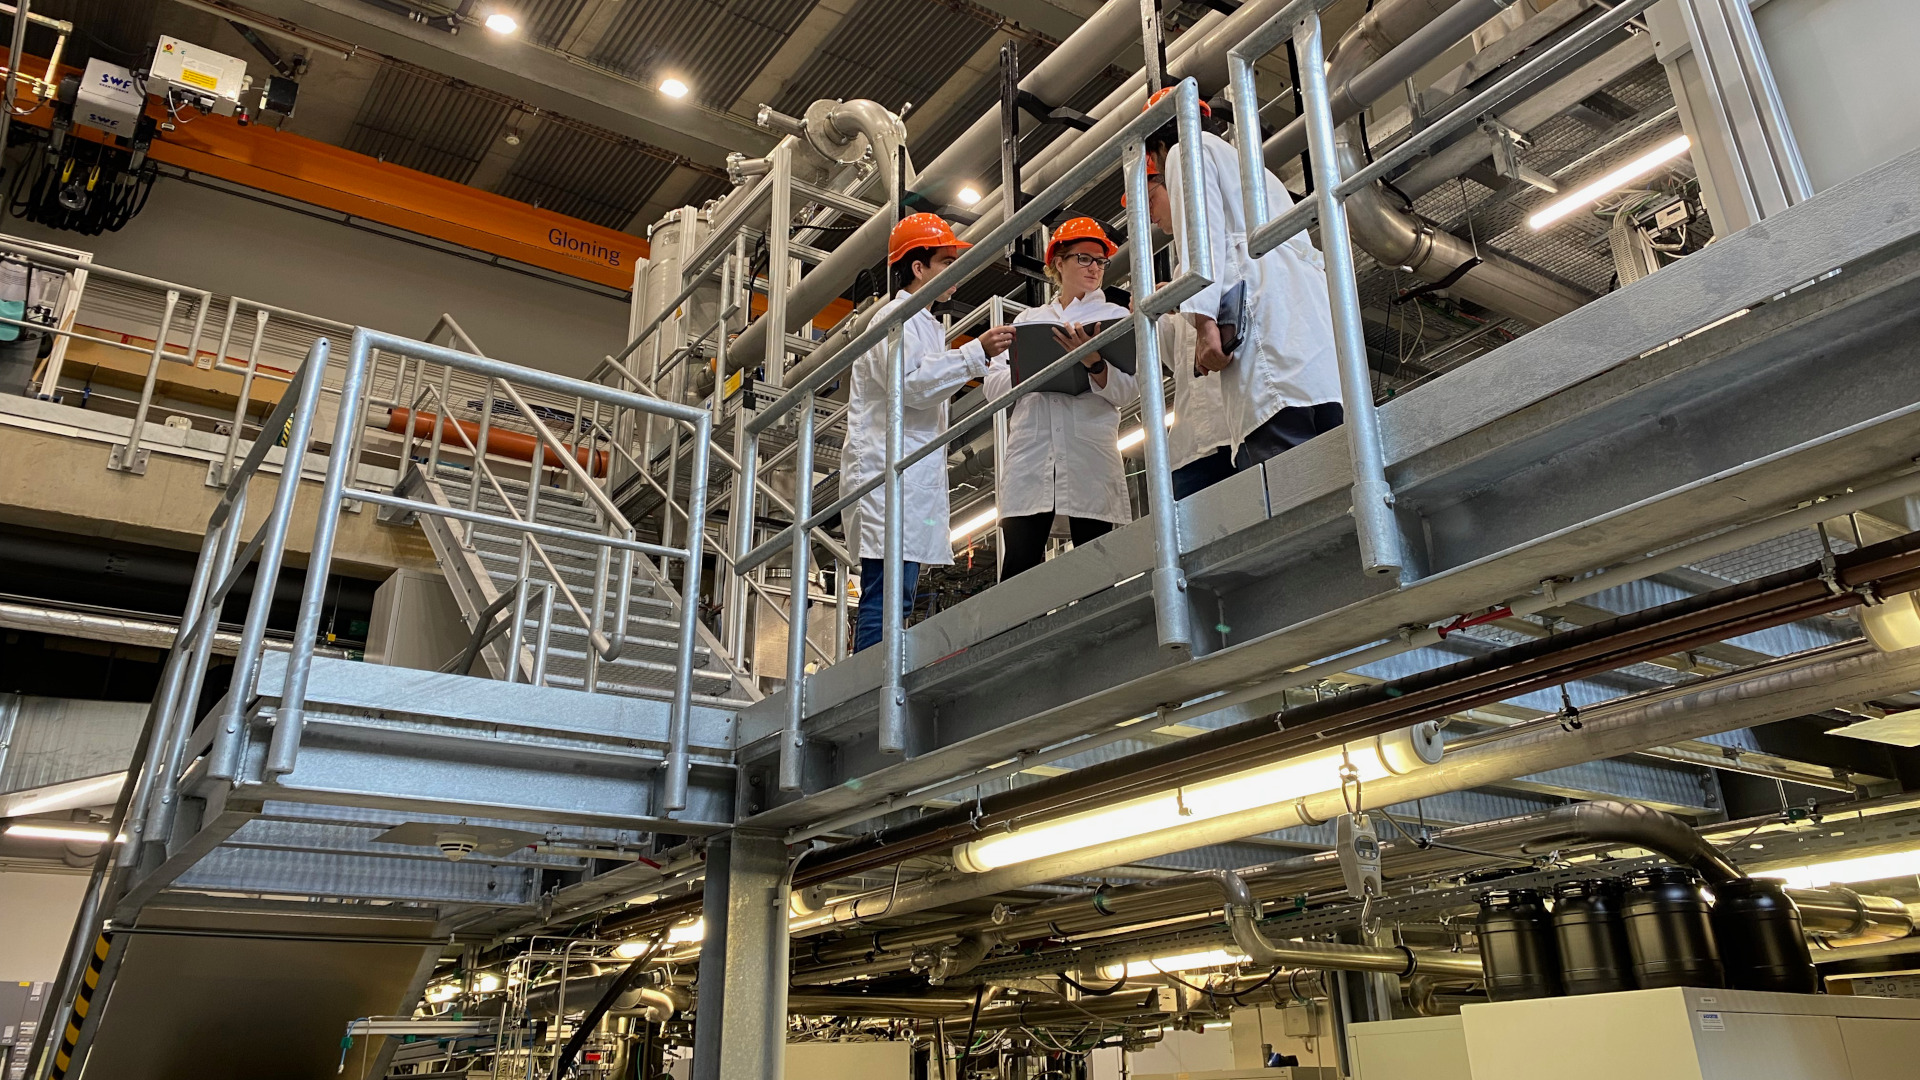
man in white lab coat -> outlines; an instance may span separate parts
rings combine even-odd
[[[1180,500],[1233,474],[1231,436],[1221,387],[1223,380],[1194,363],[1196,339],[1191,316],[1183,311],[1170,313],[1157,320],[1163,362],[1174,374],[1174,395],[1169,414],[1168,446],[1174,497]],[[1147,160],[1149,216],[1158,230],[1171,235],[1173,227],[1166,184],[1151,157]]]
[[[1303,232],[1257,260],[1248,256],[1241,179],[1234,147],[1209,129],[1199,136],[1202,179],[1215,281],[1180,305],[1195,327],[1194,365],[1219,376],[1230,441],[1227,451],[1233,471],[1246,470],[1341,424],[1343,417],[1338,371],[1323,257]],[[1166,181],[1170,231],[1179,236],[1183,225],[1181,160],[1188,148],[1178,144],[1177,128],[1170,123],[1146,139],[1149,156]],[[1224,294],[1239,282],[1246,282],[1246,321],[1236,342],[1223,343],[1217,319]],[[1291,196],[1272,172],[1263,170],[1269,204],[1276,213],[1292,205]]]
[[[902,456],[911,454],[948,426],[948,401],[957,389],[987,374],[988,357],[1005,351],[1014,336],[1011,326],[994,326],[958,349],[947,349],[943,327],[925,308],[902,324],[904,381]],[[903,597],[910,612],[921,566],[952,564],[946,455],[934,452],[905,471],[902,485]],[[859,356],[851,370],[847,435],[841,482],[845,491],[885,471],[888,392],[887,347],[884,343]],[[933,214],[922,213],[903,218],[890,235],[888,258],[897,295],[875,313],[874,323],[916,293],[970,245],[957,239],[948,223]],[[883,624],[885,484],[859,499],[845,519],[850,552],[860,561],[861,591],[855,629],[855,651],[879,643]]]

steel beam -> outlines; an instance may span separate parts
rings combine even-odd
[[[718,1074],[730,1080],[780,1080],[784,1071],[788,956],[787,920],[789,867],[784,841],[775,834],[735,832],[730,839],[725,896],[727,915],[724,944],[725,967]]]
[[[448,34],[356,0],[249,0],[250,8],[519,100],[542,110],[567,116],[656,146],[708,166],[723,167],[727,153],[738,150],[755,156],[773,146],[774,138],[742,117],[669,98],[653,87],[590,66],[571,56],[469,26],[464,33]]]

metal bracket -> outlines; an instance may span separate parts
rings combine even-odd
[[[1528,140],[1518,132],[1495,120],[1489,119],[1482,122],[1481,127],[1491,140],[1493,165],[1498,175],[1522,182],[1547,193],[1559,193],[1559,185],[1549,177],[1525,165],[1521,159],[1522,152],[1530,147]]]
[[[140,476],[146,475],[150,452],[148,448],[141,448],[133,452],[129,459],[128,448],[125,444],[119,444],[112,447],[108,464],[108,469]]]

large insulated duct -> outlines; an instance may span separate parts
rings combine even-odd
[[[1451,293],[1487,308],[1540,326],[1578,308],[1592,297],[1490,251],[1481,250],[1390,201],[1383,185],[1373,184],[1349,197],[1346,204],[1353,240],[1381,264],[1404,269],[1428,282],[1448,281]],[[1363,168],[1357,117],[1365,104],[1437,57],[1507,5],[1488,0],[1384,0],[1342,37],[1329,60],[1328,85],[1342,88],[1335,100],[1352,111],[1340,131],[1339,162],[1343,176]],[[1265,150],[1269,163],[1285,162],[1304,146],[1304,121],[1298,120],[1268,141]],[[1475,258],[1480,261],[1458,279],[1448,280]],[[1300,127],[1297,145],[1290,133]]]
[[[1244,880],[1232,870],[1222,870],[1211,873],[1225,900],[1226,921],[1236,946],[1256,964],[1334,970],[1374,972],[1406,978],[1418,975],[1475,980],[1482,978],[1482,961],[1477,954],[1411,949],[1404,946],[1379,947],[1307,941],[1270,941],[1257,926],[1258,904]]]

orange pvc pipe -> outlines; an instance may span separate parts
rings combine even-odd
[[[531,462],[539,440],[535,435],[493,427],[488,431],[487,454]],[[393,407],[385,431],[405,435],[411,417],[414,437],[432,439],[437,419],[436,414],[425,412],[415,413],[403,407]],[[591,451],[585,446],[576,449],[576,460],[595,478],[607,475],[608,453],[604,451]],[[480,431],[477,422],[449,419],[445,423],[459,428],[473,446],[478,446]],[[558,468],[564,467],[564,459],[548,446],[544,455],[545,467]],[[443,434],[443,445],[464,449],[467,443]]]

